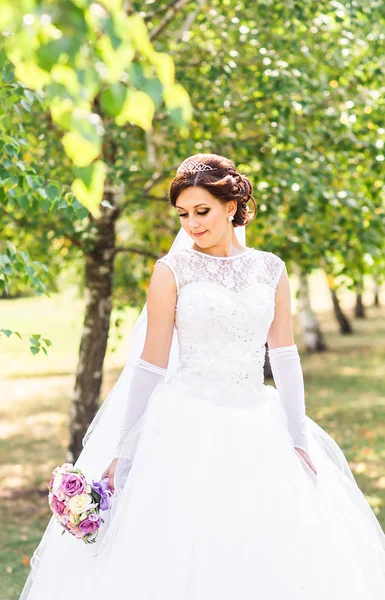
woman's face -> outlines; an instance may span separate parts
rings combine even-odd
[[[220,243],[233,229],[233,225],[228,219],[228,215],[234,215],[236,211],[236,201],[230,201],[226,203],[222,203],[208,192],[205,188],[197,186],[197,187],[190,186],[181,192],[176,202],[176,208],[179,214],[181,225],[186,232],[194,241],[199,247],[206,248]]]

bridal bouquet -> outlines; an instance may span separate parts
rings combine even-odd
[[[49,492],[48,497],[49,505],[58,522],[64,529],[62,534],[68,531],[77,538],[81,539],[86,543],[94,543],[97,537],[99,528],[104,521],[99,513],[110,508],[110,497],[113,493],[108,487],[107,478],[100,481],[92,481],[92,485],[88,484],[82,471],[69,463],[65,463],[61,466],[56,467],[52,474],[52,478],[48,486]]]

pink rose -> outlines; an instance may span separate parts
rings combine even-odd
[[[79,525],[79,529],[85,533],[85,534],[92,533],[93,533],[99,529],[101,522],[99,517],[96,521],[91,521],[87,516],[87,518],[80,522]]]
[[[51,479],[50,484],[49,482],[49,487],[53,488],[51,487],[53,487],[54,479],[54,475]]]
[[[72,463],[65,463],[59,468],[64,471],[71,472],[73,470],[74,466]]]
[[[66,498],[66,494],[64,494],[64,492],[60,489],[59,489],[56,494],[58,499],[63,502],[64,501],[65,501],[67,497]]]
[[[85,493],[87,484],[85,478],[81,475],[75,473],[71,474],[64,474],[62,478],[60,486],[65,494],[71,497],[77,495]]]
[[[83,538],[86,534],[86,533],[80,530],[79,530],[75,533],[75,537],[78,538]]]
[[[62,515],[65,509],[66,508],[64,503],[63,503],[54,495],[53,494],[52,501],[52,507],[55,512],[60,515]]]

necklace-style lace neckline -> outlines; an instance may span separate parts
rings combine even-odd
[[[208,257],[214,259],[223,260],[227,260],[234,259],[239,257],[244,256],[254,249],[255,248],[247,247],[246,251],[242,253],[236,255],[228,256],[213,256],[191,248],[186,249],[189,250],[197,254]]]

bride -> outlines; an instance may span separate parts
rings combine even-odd
[[[150,282],[146,304],[131,334],[128,360],[120,378],[98,412],[83,441],[84,448],[76,464],[89,479],[107,477],[114,494],[108,517],[93,547],[67,535],[63,535],[53,516],[35,552],[20,600],[82,600],[87,596],[95,600],[236,600],[385,600],[385,536],[375,515],[357,485],[341,449],[327,433],[305,414],[304,386],[300,360],[293,336],[288,275],[283,260],[275,254],[245,246],[245,228],[252,217],[247,203],[254,202],[250,180],[236,170],[233,162],[216,154],[195,154],[182,162],[170,187],[170,200],[180,217],[181,229],[168,254],[157,261]],[[266,340],[276,388],[263,383]]]

